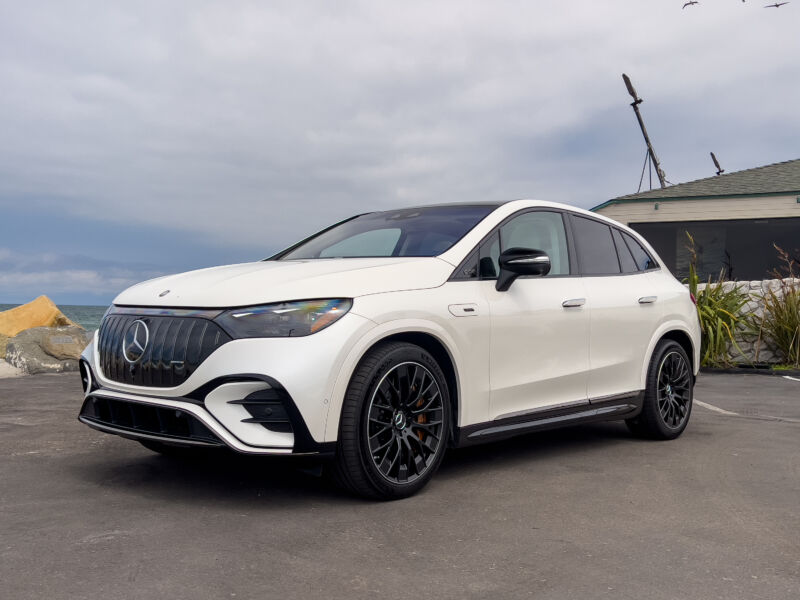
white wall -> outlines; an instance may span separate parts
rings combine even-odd
[[[797,194],[767,197],[673,200],[665,199],[644,202],[624,202],[610,205],[595,211],[626,225],[630,223],[693,221],[742,219],[761,219],[787,217],[800,217],[800,205]]]

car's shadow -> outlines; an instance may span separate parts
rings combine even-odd
[[[165,457],[151,452],[127,440],[115,439],[108,451],[72,466],[73,475],[98,486],[166,501],[183,502],[231,502],[238,506],[261,505],[266,500],[277,503],[283,500],[311,504],[319,501],[349,503],[360,501],[339,490],[330,479],[322,475],[319,463],[295,458],[249,457],[226,451],[212,451],[190,458]],[[451,481],[487,473],[494,469],[551,460],[587,450],[602,452],[603,448],[622,443],[637,443],[622,423],[599,423],[520,436],[512,439],[476,446],[449,450],[435,478]]]

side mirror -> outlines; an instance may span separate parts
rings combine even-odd
[[[515,279],[521,275],[534,276],[545,276],[550,272],[551,266],[550,258],[544,251],[524,248],[510,248],[502,253],[499,258],[500,273],[496,283],[496,291],[507,291]]]

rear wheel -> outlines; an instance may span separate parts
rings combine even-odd
[[[655,439],[673,439],[678,437],[687,426],[692,407],[694,381],[690,360],[685,351],[676,341],[662,339],[656,347],[649,366],[642,412],[637,417],[626,422],[631,431],[640,436]]]
[[[446,448],[450,429],[451,408],[446,379],[435,359],[424,349],[410,343],[389,342],[377,346],[368,352],[352,377],[343,405],[334,474],[338,482],[347,489],[361,496],[379,499],[394,499],[410,496],[426,485],[440,465]]]

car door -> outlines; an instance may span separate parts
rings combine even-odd
[[[563,213],[556,211],[533,209],[512,217],[481,245],[479,267],[484,294],[489,306],[491,332],[490,337],[490,412],[493,419],[515,416],[526,412],[569,404],[588,403],[586,392],[589,362],[588,340],[589,320],[585,305],[585,292],[580,278],[572,275],[570,248]],[[498,260],[500,253],[514,247],[544,250],[551,259],[551,271],[545,277],[520,277],[505,291],[496,291],[495,284],[499,271]]]
[[[638,391],[641,387],[640,378],[644,357],[657,325],[659,308],[656,282],[648,271],[657,267],[644,249],[632,236],[605,222],[572,214],[571,221],[581,272],[586,291],[588,313],[590,321],[589,352],[588,397],[592,400]]]

